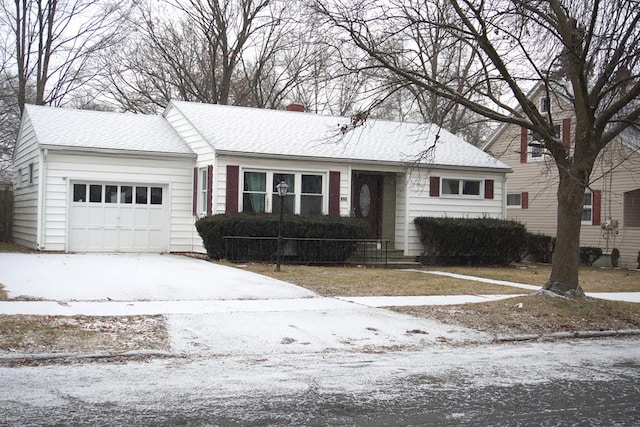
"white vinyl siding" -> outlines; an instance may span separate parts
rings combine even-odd
[[[38,199],[40,166],[39,162],[40,152],[38,148],[36,136],[28,116],[25,114],[16,148],[14,168],[20,171],[20,176],[17,175],[14,202],[13,238],[16,243],[38,250]],[[29,165],[33,165],[32,183],[28,184]]]
[[[409,175],[405,193],[400,184],[396,186],[399,190],[397,197],[398,204],[397,221],[402,222],[404,213],[406,216],[408,237],[396,235],[396,247],[400,241],[405,243],[405,255],[416,256],[422,254],[423,248],[420,242],[417,230],[413,222],[416,217],[483,218],[503,218],[503,198],[505,189],[503,187],[503,174],[484,172],[472,172],[462,171],[456,172],[456,179],[463,181],[480,181],[480,193],[484,194],[483,182],[488,179],[494,180],[494,199],[485,199],[477,196],[473,197],[429,197],[429,175],[423,170],[412,170]],[[447,171],[439,171],[433,169],[429,172],[434,176],[446,176],[451,174]],[[404,212],[403,204],[407,206],[408,212]],[[396,226],[397,231],[403,228]],[[404,197],[409,198],[403,202]]]
[[[74,181],[91,184],[144,185],[151,187],[163,187],[163,199],[167,202],[168,216],[167,242],[163,251],[182,252],[190,252],[201,246],[201,241],[193,225],[192,208],[192,174],[194,161],[190,159],[151,158],[151,156],[95,155],[84,153],[56,152],[49,151],[47,167],[48,179],[44,210],[45,216],[45,230],[44,249],[50,251],[63,251],[68,250],[69,215]]]

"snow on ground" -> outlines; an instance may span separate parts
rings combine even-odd
[[[0,280],[11,299],[20,296],[59,301],[163,301],[300,298],[316,296],[310,291],[288,283],[246,271],[183,256],[150,254],[30,254],[0,253]]]

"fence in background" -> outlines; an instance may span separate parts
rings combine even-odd
[[[4,189],[0,188],[0,242],[10,242],[12,237],[13,215],[13,194],[12,190]]]

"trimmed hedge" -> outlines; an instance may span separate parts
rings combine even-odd
[[[546,263],[551,263],[555,246],[556,239],[554,237],[537,233],[527,233],[527,248],[526,253],[533,258],[535,262]]]
[[[235,213],[233,214],[222,214],[206,217],[199,220],[195,224],[210,258],[215,259],[225,258],[225,236],[244,237],[278,237],[279,214]],[[368,224],[361,220],[353,218],[328,216],[304,216],[285,214],[283,218],[282,238],[314,239],[365,239],[369,233]],[[302,260],[306,262],[342,262],[348,258],[356,247],[352,243],[331,241],[309,240],[309,241],[295,241],[295,248],[284,247],[283,252],[289,261]],[[230,261],[243,260],[264,261],[268,262],[275,261],[277,240],[263,240],[258,244],[259,239],[236,240],[233,253],[227,257]]]
[[[424,245],[424,251],[422,255],[422,263],[429,265],[502,265],[519,260],[526,244],[526,231],[524,226],[518,222],[486,218],[475,219],[418,217],[413,221],[419,233],[420,240]]]

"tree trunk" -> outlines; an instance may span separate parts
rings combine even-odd
[[[580,232],[582,217],[585,187],[582,179],[576,178],[570,171],[560,170],[560,178],[557,195],[558,202],[557,215],[557,235],[551,274],[549,280],[543,289],[565,296],[585,296],[579,284],[580,246]]]

